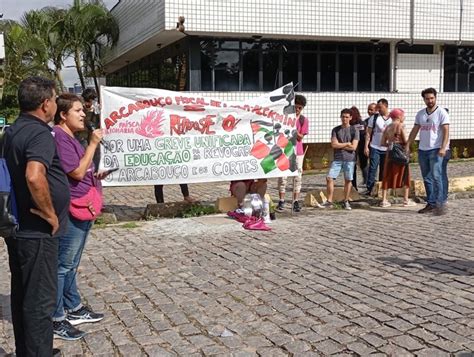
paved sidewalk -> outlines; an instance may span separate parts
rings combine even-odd
[[[88,334],[81,342],[54,341],[66,356],[209,356],[319,356],[324,355],[361,356],[472,356],[474,341],[474,200],[456,200],[449,203],[449,215],[440,217],[416,214],[416,208],[362,209],[352,211],[305,209],[298,216],[280,215],[272,224],[273,232],[246,231],[236,222],[222,216],[140,222],[135,229],[119,225],[93,230],[84,254],[79,272],[79,286],[85,301],[98,311],[105,311],[106,317],[101,323],[80,325]],[[0,240],[0,345],[4,352],[11,352],[13,347],[11,316],[9,310],[9,278],[5,245]],[[377,227],[366,227],[367,222],[377,222]]]
[[[155,203],[154,192],[153,186],[137,186],[133,187],[116,187],[104,189],[106,206],[115,213],[119,221],[139,220],[142,216],[148,204]],[[229,182],[220,182],[200,184],[189,184],[191,196],[206,201],[214,202],[219,197],[225,197],[229,195]],[[326,187],[326,178],[327,172],[320,172],[322,173],[304,175],[303,179],[302,194],[302,198],[304,198],[305,192]],[[474,160],[469,161],[451,162],[448,167],[448,171],[451,178],[458,177],[470,176],[474,175]],[[166,185],[164,189],[165,202],[182,201],[182,196],[180,190],[179,185]],[[269,181],[269,187],[268,191],[274,200],[278,198],[277,185],[276,178]],[[421,179],[420,170],[418,164],[411,164],[411,176],[415,179]],[[287,190],[287,200],[290,199],[291,184],[292,180],[290,178]],[[336,186],[342,186],[342,176],[340,176],[336,182]],[[359,177],[358,182],[362,183],[362,178]],[[366,187],[361,186],[363,190]]]

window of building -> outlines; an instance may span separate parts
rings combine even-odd
[[[215,91],[239,91],[239,50],[220,50],[215,55],[214,69],[215,79]]]
[[[282,53],[282,70],[281,68],[282,76],[282,80],[283,84],[293,82],[293,86],[299,84],[298,74],[300,66],[299,65],[299,61],[300,51],[290,50],[284,45],[282,45],[283,52]]]
[[[267,91],[271,91],[279,87],[279,52],[274,50],[267,50],[262,52],[262,63],[263,81],[262,90]]]
[[[320,91],[336,91],[336,53],[321,53],[321,63],[320,68],[321,78]]]
[[[444,91],[449,92],[474,92],[474,47],[464,47],[448,46],[445,48],[444,69]]]
[[[357,73],[356,71],[357,77],[357,91],[371,91],[372,87],[371,81],[372,75],[372,55],[363,53],[361,54],[357,54]]]
[[[345,54],[343,53],[339,55],[339,91],[354,91],[354,54]]]
[[[200,39],[201,51],[201,90],[234,90],[253,91],[257,90],[270,91],[292,81],[296,86],[296,90],[307,91],[389,91],[389,45],[385,44],[349,43],[297,41],[249,40],[224,40],[220,41]]]
[[[434,46],[432,45],[417,45],[401,44],[399,45],[398,46],[398,53],[419,54],[433,54],[434,52]]]
[[[390,76],[388,44],[349,43],[335,42],[297,41],[215,39],[203,37],[194,37],[168,46],[116,72],[107,76],[107,83],[111,85],[154,87],[175,90],[231,91],[270,91],[290,82],[294,83],[298,91],[388,91]],[[193,88],[188,88],[188,76],[189,66],[188,55],[193,64]],[[469,70],[456,64],[455,70],[463,75]],[[191,47],[200,49],[189,54],[189,41],[193,41]],[[460,87],[469,85],[460,81]]]
[[[244,50],[242,53],[242,74],[243,78],[242,85],[242,91],[256,91],[260,90],[259,82],[260,74],[259,67],[260,69],[259,50]]]
[[[188,55],[187,42],[183,40],[166,47],[147,56],[139,60],[129,64],[115,72],[106,76],[107,85],[112,86],[159,88],[173,90],[188,90]]]
[[[318,62],[318,54],[312,52],[308,53],[304,52],[302,54],[302,70],[301,68],[302,76],[302,80],[301,87],[306,91],[317,91],[318,87],[318,70],[319,66]]]

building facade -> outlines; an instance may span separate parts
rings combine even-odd
[[[383,97],[389,100],[390,107],[400,107],[406,110],[408,127],[413,123],[415,114],[424,105],[420,93],[425,87],[434,87],[440,92],[438,102],[449,109],[452,118],[451,137],[458,140],[474,139],[474,122],[471,118],[474,108],[474,1],[452,0],[254,0],[147,0],[139,1],[122,0],[111,10],[120,25],[120,42],[106,57],[107,86],[153,87],[182,91],[197,92],[225,100],[242,100],[274,89],[291,81],[296,85],[295,89],[307,97],[308,105],[304,112],[312,120],[310,132],[306,141],[310,143],[330,143],[331,128],[339,124],[339,113],[342,108],[356,105],[364,115],[367,104]],[[183,24],[177,23],[181,15],[186,19]],[[176,29],[184,25],[184,33]]]

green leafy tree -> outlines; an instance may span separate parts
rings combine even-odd
[[[68,41],[68,45],[74,58],[76,68],[82,87],[85,88],[85,73],[93,78],[97,91],[99,91],[97,77],[103,73],[103,65],[102,58],[107,47],[115,45],[118,39],[119,31],[118,25],[115,19],[110,13],[101,1],[97,0],[83,1],[85,0],[74,0],[73,5],[68,11],[65,23],[65,35]]]
[[[22,23],[27,32],[33,37],[37,39],[39,47],[35,54],[37,58],[50,73],[54,78],[61,91],[64,91],[65,89],[61,75],[65,59],[69,56],[70,52],[64,35],[65,29],[65,25],[66,10],[50,7],[46,7],[40,10],[32,10],[25,13],[22,19]]]
[[[3,22],[1,30],[4,32],[5,50],[5,60],[3,72],[4,82],[4,88],[2,100],[2,107],[8,107],[16,104],[16,97],[19,84],[24,78],[33,75],[40,75],[49,76],[49,72],[45,62],[44,45],[38,37],[33,35],[23,26],[13,21]]]

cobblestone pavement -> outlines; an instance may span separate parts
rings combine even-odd
[[[141,218],[147,205],[155,202],[153,186],[136,186],[134,187],[121,187],[105,188],[105,201],[108,208],[115,213],[119,221],[133,220],[137,220]],[[229,195],[229,182],[214,182],[216,183],[198,184],[190,184],[190,195],[201,200],[214,202],[219,197],[224,197]],[[303,179],[302,196],[304,198],[305,192],[326,187],[325,183],[327,172],[321,172],[319,173],[304,175]],[[474,175],[474,160],[465,161],[451,162],[448,169],[450,178],[461,177]],[[164,187],[165,202],[182,201],[182,196],[180,190],[179,185],[168,185]],[[278,196],[276,178],[269,181],[269,187],[268,191],[275,200]],[[415,179],[421,179],[420,170],[418,164],[411,164],[411,176]],[[342,186],[342,176],[340,176],[336,182],[336,186]],[[289,193],[292,190],[290,178],[287,190]],[[363,182],[360,176],[357,182]],[[291,198],[288,192],[287,199]],[[366,187],[361,186],[363,190]]]
[[[96,310],[105,312],[106,317],[101,323],[80,325],[88,334],[81,342],[54,341],[65,355],[142,356],[202,355],[253,356],[387,355],[392,356],[471,356],[474,349],[474,218],[474,200],[455,200],[450,202],[448,215],[440,217],[416,214],[416,208],[360,209],[351,211],[304,209],[299,215],[279,214],[271,232],[246,231],[236,222],[222,216],[138,222],[137,227],[124,224],[93,229],[79,270],[79,286],[84,300]],[[0,240],[0,345],[4,352],[12,352],[13,342],[9,300],[9,282],[5,245]]]

